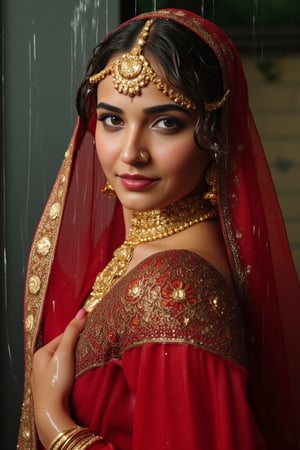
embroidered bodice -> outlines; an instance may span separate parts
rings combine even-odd
[[[241,364],[245,365],[245,357],[243,329],[239,306],[232,290],[221,275],[214,268],[198,255],[186,250],[170,250],[151,255],[119,281],[90,314],[79,340],[76,353],[76,377],[92,368],[104,365],[113,358],[122,358],[123,353],[130,348],[152,342],[187,344],[202,348],[223,357],[232,359]]]

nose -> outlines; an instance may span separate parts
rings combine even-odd
[[[128,132],[125,137],[121,153],[121,158],[124,163],[132,165],[137,164],[144,164],[149,161],[150,157],[147,147],[145,135],[142,131],[132,127]]]

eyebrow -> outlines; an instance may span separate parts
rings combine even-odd
[[[101,102],[97,104],[97,109],[105,109],[119,114],[123,113],[123,110],[115,106],[109,104],[107,103]]]
[[[190,115],[190,111],[189,111],[183,107],[180,106],[175,104],[161,104],[163,105],[158,105],[145,108],[143,110],[144,113],[149,114],[159,113],[163,112],[178,111],[182,112],[188,115]],[[121,114],[125,112],[122,109],[104,102],[101,102],[97,104],[97,109],[105,109],[115,113]]]
[[[188,115],[190,115],[190,112],[185,108],[175,104],[161,104],[163,105],[159,105],[146,108],[143,111],[148,114],[164,112],[173,111],[178,111],[183,112]]]

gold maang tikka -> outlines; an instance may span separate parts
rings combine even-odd
[[[171,99],[171,100],[189,110],[195,110],[196,106],[192,101],[183,94],[176,91],[160,78],[152,68],[147,60],[142,53],[144,47],[148,38],[150,29],[155,21],[153,18],[146,21],[146,22],[134,46],[130,52],[122,55],[122,56],[106,66],[103,70],[91,76],[89,79],[90,84],[96,84],[103,80],[106,76],[111,75],[115,89],[120,93],[133,97],[141,94],[141,89],[145,87],[151,82],[155,84],[158,90]],[[221,100],[210,103],[205,103],[205,107],[206,111],[213,111],[221,108],[229,96],[230,91],[228,89]]]

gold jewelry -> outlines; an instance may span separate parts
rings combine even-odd
[[[222,98],[218,101],[209,103],[205,103],[205,110],[209,112],[219,110],[217,109],[221,109],[227,100],[230,94],[230,90],[228,89],[227,89]]]
[[[160,78],[152,68],[147,59],[141,54],[148,38],[151,27],[155,21],[153,18],[146,21],[146,22],[134,46],[130,52],[122,55],[122,57],[109,64],[101,71],[89,77],[90,84],[95,84],[101,81],[108,75],[112,75],[114,87],[118,92],[131,97],[141,94],[141,89],[147,86],[151,82],[155,84],[158,90],[170,98],[171,100],[187,109],[196,110],[196,105],[190,99],[183,94],[176,91]],[[229,95],[230,91],[229,88],[224,94],[223,98],[218,101],[210,103],[205,103],[205,111],[213,111],[222,108]]]
[[[163,208],[145,212],[133,212],[133,216],[131,220],[131,226],[128,236],[122,245],[116,249],[111,260],[104,269],[97,276],[90,295],[85,303],[84,307],[88,312],[92,311],[105,295],[124,274],[132,258],[134,249],[137,245],[165,238],[182,231],[198,223],[208,220],[217,216],[217,209],[212,206],[198,195],[188,196],[170,205]]]
[[[102,436],[100,436],[94,435],[85,441],[85,442],[77,444],[77,446],[72,447],[72,449],[77,450],[85,450],[89,449],[91,445],[97,442],[100,442],[104,440]]]
[[[77,434],[77,432],[81,430],[81,427],[76,425],[76,426],[70,428],[59,433],[56,438],[52,441],[49,447],[49,450],[61,450],[61,449],[65,444],[69,442],[69,441],[73,436]]]
[[[207,170],[205,175],[205,179],[207,183],[209,186],[209,190],[205,193],[203,194],[203,198],[210,201],[213,206],[217,205],[218,201],[218,191],[217,178],[218,180],[217,173],[217,167],[215,163],[213,163]]]
[[[109,181],[106,181],[106,182],[102,188],[101,187],[101,192],[105,194],[109,197],[111,197],[111,198],[116,196],[115,191],[111,184],[110,185]]]
[[[143,149],[140,149],[139,152],[139,154],[141,162],[145,163],[149,162],[150,156],[148,152]]]
[[[92,443],[97,442],[103,441],[103,437],[95,435],[93,431],[88,428],[86,428],[79,426],[75,426],[71,428],[61,432],[52,442],[49,447],[49,450],[84,450],[88,448]]]
[[[150,29],[154,22],[154,19],[147,20],[134,46],[130,52],[123,55],[112,63],[107,65],[104,69],[88,78],[91,84],[95,84],[101,81],[108,75],[112,75],[114,86],[119,92],[132,97],[141,94],[141,89],[147,86],[151,82],[155,84],[158,90],[162,92],[172,100],[187,109],[197,109],[193,102],[182,94],[169,87],[156,73],[151,67],[146,58],[142,55],[142,51],[148,37]]]

